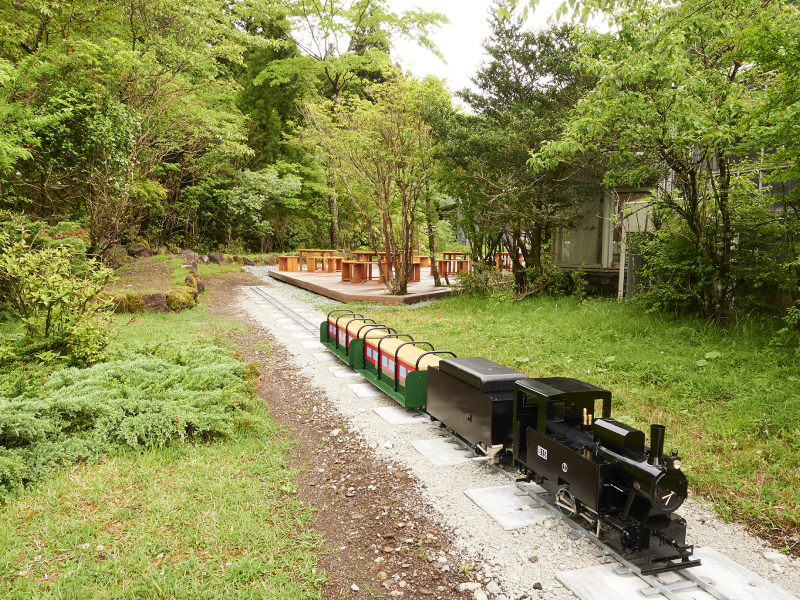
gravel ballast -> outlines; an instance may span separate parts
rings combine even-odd
[[[473,579],[463,590],[465,597],[484,598],[574,598],[554,577],[557,572],[583,568],[611,562],[610,558],[597,558],[592,553],[595,548],[588,540],[572,541],[566,534],[571,528],[563,521],[547,520],[516,531],[506,531],[480,509],[464,494],[464,490],[502,485],[505,478],[484,464],[471,462],[447,467],[435,467],[410,445],[413,440],[439,439],[439,433],[430,423],[391,425],[372,410],[377,407],[396,405],[388,396],[359,398],[347,385],[367,381],[360,377],[338,377],[330,370],[343,364],[318,359],[313,355],[324,350],[305,347],[302,342],[316,341],[316,337],[302,338],[289,322],[279,321],[275,309],[253,299],[245,287],[235,303],[282,343],[303,376],[313,387],[323,390],[350,427],[384,460],[397,462],[415,479],[419,493],[427,502],[430,513],[455,535],[455,546],[461,554],[455,561],[470,562],[477,567]],[[696,547],[709,546],[794,595],[800,595],[800,560],[790,558],[751,535],[741,525],[721,522],[701,500],[689,499],[678,512],[688,521],[687,541]],[[326,311],[344,305],[268,277],[268,267],[246,267],[247,271],[261,278],[269,294],[317,323],[324,321]]]

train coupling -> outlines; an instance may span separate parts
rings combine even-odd
[[[490,464],[496,464],[497,460],[497,456],[504,447],[503,444],[493,445],[488,447],[482,444],[478,444],[476,447],[477,451],[481,452],[484,456],[477,456],[471,459],[476,462],[487,462]]]

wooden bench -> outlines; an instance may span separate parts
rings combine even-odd
[[[278,271],[298,271],[298,256],[288,255],[286,256],[278,256]]]

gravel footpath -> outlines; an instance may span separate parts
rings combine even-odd
[[[431,512],[456,534],[456,546],[462,554],[460,559],[479,565],[471,593],[477,600],[490,599],[546,598],[555,600],[575,597],[554,578],[557,572],[583,568],[611,562],[610,558],[596,558],[592,553],[595,548],[588,540],[573,541],[565,535],[571,528],[562,521],[548,520],[514,531],[505,531],[464,494],[464,490],[499,486],[506,479],[484,464],[471,462],[449,467],[435,467],[409,444],[412,440],[439,439],[435,429],[426,424],[392,425],[372,411],[376,407],[397,405],[387,397],[359,398],[347,385],[367,381],[359,376],[336,378],[329,367],[342,366],[342,362],[323,361],[313,356],[323,350],[306,348],[299,339],[273,316],[277,311],[254,302],[245,292],[236,301],[254,319],[281,341],[302,373],[314,386],[325,390],[331,401],[350,424],[382,458],[399,462],[416,478],[418,491],[429,503]],[[786,557],[751,535],[740,525],[722,522],[714,516],[713,509],[697,499],[689,499],[678,512],[688,521],[687,540],[697,547],[709,546],[791,593],[800,596],[800,560]],[[245,267],[247,271],[262,279],[270,294],[294,309],[311,314],[312,323],[325,321],[325,311],[344,305],[268,277],[269,267]]]

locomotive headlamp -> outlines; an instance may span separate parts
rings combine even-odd
[[[676,459],[672,461],[672,468],[676,470],[679,470],[681,467],[681,461],[678,459]]]

